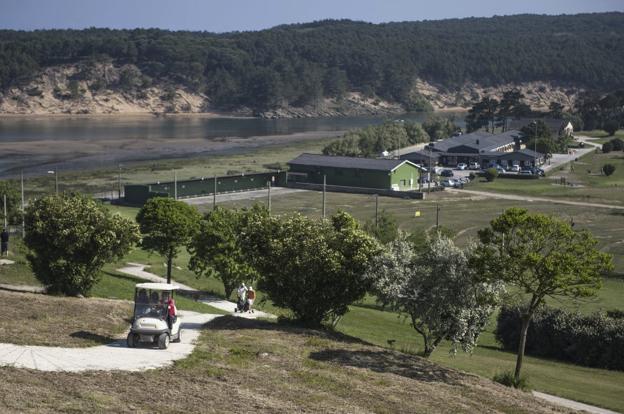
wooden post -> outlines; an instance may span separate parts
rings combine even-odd
[[[21,203],[22,223],[22,234],[23,240],[25,237],[25,207],[24,188],[24,184],[23,169],[21,172]]]
[[[268,195],[267,193],[268,200],[268,208],[269,216],[271,213],[271,181],[269,181],[268,180],[267,185]]]
[[[325,220],[326,216],[326,175],[324,175],[323,177],[323,181],[322,200],[322,219]]]
[[[216,204],[217,186],[217,177],[215,174],[214,178],[214,182],[213,197],[213,210],[216,209]]]

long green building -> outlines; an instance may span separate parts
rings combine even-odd
[[[304,153],[289,162],[288,181],[292,183],[301,183],[322,184],[324,176],[328,185],[400,191],[417,190],[421,167],[407,160],[358,158],[359,157],[328,156]]]

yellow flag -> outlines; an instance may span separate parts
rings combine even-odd
[[[421,216],[421,212],[419,211],[415,211],[415,217],[419,217]]]

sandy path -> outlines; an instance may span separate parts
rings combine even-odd
[[[127,348],[125,339],[119,340],[110,344],[86,348],[71,348],[0,344],[0,365],[32,369],[43,371],[55,371],[76,372],[94,370],[109,370],[141,371],[169,366],[175,361],[185,358],[193,351],[202,326],[220,315],[203,314],[187,311],[180,311],[179,316],[181,320],[181,343],[173,343],[165,350],[144,347],[138,348]]]

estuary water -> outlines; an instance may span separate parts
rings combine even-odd
[[[422,122],[429,114],[416,113],[399,115],[392,117],[356,117],[270,120],[251,118],[222,118],[195,116],[154,117],[150,116],[52,117],[31,116],[17,117],[0,117],[0,177],[14,176],[22,171],[27,175],[38,174],[47,169],[77,170],[109,167],[124,162],[198,156],[203,154],[245,151],[262,146],[278,145],[293,141],[338,136],[348,130],[398,120]],[[443,116],[453,116],[459,121],[462,115],[449,113]]]

